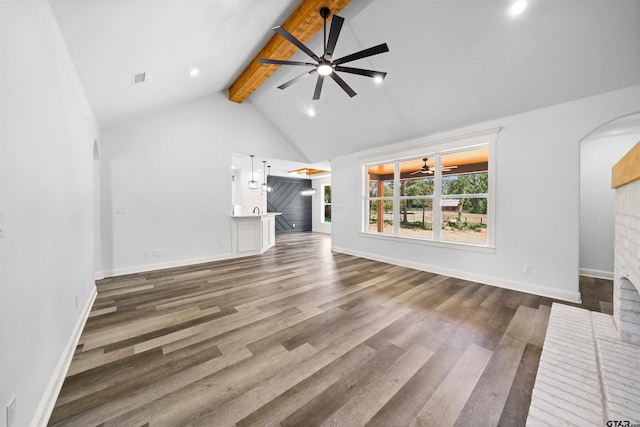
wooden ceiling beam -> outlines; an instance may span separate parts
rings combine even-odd
[[[229,99],[234,102],[241,103],[246,99],[280,67],[278,65],[259,64],[258,59],[263,58],[287,60],[298,51],[297,47],[275,32],[273,36],[269,41],[229,88]],[[297,9],[286,20],[282,27],[303,43],[307,43],[315,34],[323,28],[324,21],[320,16],[319,12],[322,7],[328,7],[331,11],[332,16],[340,12],[352,0],[303,0]]]

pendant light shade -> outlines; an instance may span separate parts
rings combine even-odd
[[[317,192],[316,188],[308,188],[301,191],[300,190],[300,195],[305,196],[314,196],[318,193]],[[308,180],[309,178],[309,171],[307,168],[306,172],[306,176]]]
[[[262,191],[267,191],[267,187],[266,168],[266,161],[263,160],[263,178]]]
[[[248,188],[251,189],[257,189],[258,187],[258,183],[254,178],[254,165],[253,163],[254,155],[250,155],[251,159],[251,179],[248,183]]]

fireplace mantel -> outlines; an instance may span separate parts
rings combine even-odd
[[[615,164],[612,170],[612,188],[616,189],[622,186],[637,180],[640,180],[640,140],[622,159]]]

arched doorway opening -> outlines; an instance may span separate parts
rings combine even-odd
[[[614,164],[640,140],[640,111],[610,121],[599,126],[580,141],[580,244],[580,274],[585,276],[606,279],[613,279],[614,212],[615,194],[611,186],[611,170]]]

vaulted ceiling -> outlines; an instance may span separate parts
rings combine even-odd
[[[342,76],[359,94],[351,99],[331,81],[325,83],[320,101],[312,101],[315,79],[305,79],[283,91],[276,87],[304,71],[298,67],[281,67],[241,105],[257,109],[314,163],[339,155],[526,111],[634,85],[640,84],[640,0],[529,0],[529,6],[521,16],[509,16],[509,0],[352,0],[339,14],[346,19],[334,56],[339,57],[386,41],[391,52],[349,63],[353,66],[389,72],[382,85],[362,76]],[[227,92],[232,83],[273,35],[272,27],[282,24],[299,5],[301,0],[202,0],[198,1],[98,0],[49,0],[101,127],[108,127],[146,113],[212,93]],[[132,74],[146,72],[148,81],[142,85],[131,85]],[[307,45],[319,54],[323,48],[321,36],[314,37]],[[192,67],[201,70],[196,79],[188,75]],[[307,60],[304,54],[296,53],[291,60]],[[308,109],[313,108],[316,116],[308,116]]]

